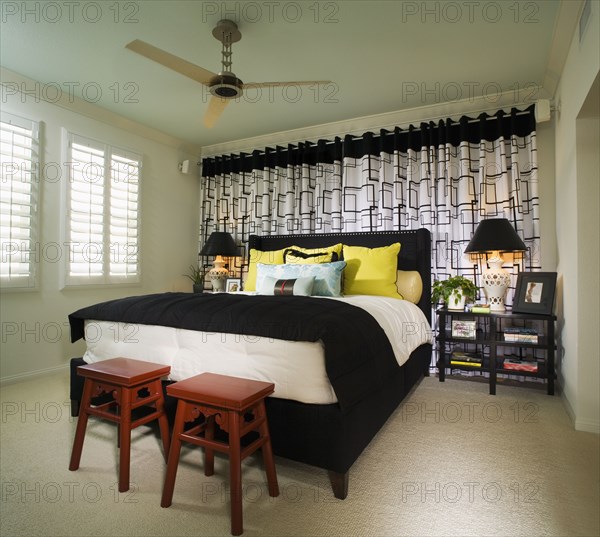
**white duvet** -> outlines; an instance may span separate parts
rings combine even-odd
[[[337,399],[325,372],[324,348],[322,342],[296,342],[262,337],[233,334],[201,332],[167,327],[89,320],[85,324],[87,350],[83,358],[88,364],[119,356],[171,365],[170,379],[177,381],[205,372],[237,376],[275,383],[274,397],[296,400],[305,403],[323,404],[336,403]],[[431,328],[420,308],[408,301],[384,297],[358,295],[335,298],[366,310],[379,322],[391,343],[399,365],[403,365],[415,348],[432,340]]]

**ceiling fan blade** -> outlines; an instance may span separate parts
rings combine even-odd
[[[216,74],[181,58],[138,39],[126,44],[126,48],[181,74],[205,85],[209,84],[211,79],[216,76]]]
[[[244,88],[251,87],[255,87],[259,88],[264,87],[281,87],[285,86],[306,85],[327,84],[332,82],[328,80],[314,80],[312,81],[298,81],[276,82],[250,83],[244,83],[243,86]]]
[[[204,125],[208,128],[212,128],[228,104],[231,99],[224,99],[216,96],[212,96],[209,102],[208,108],[205,114],[204,119]]]

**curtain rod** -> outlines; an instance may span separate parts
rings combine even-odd
[[[354,135],[350,133],[342,134],[340,133],[332,136],[342,138],[349,134],[356,140],[364,139],[364,133],[360,135]],[[441,120],[447,120],[452,118],[435,117],[420,121],[419,123],[424,123],[437,122]],[[253,154],[256,153],[264,155],[265,151],[261,149],[250,149],[246,151],[241,150],[237,152],[238,154],[246,152]],[[535,114],[535,110],[518,110],[515,115]],[[293,140],[295,141],[285,142],[287,146],[305,142],[307,140]],[[390,125],[378,127],[379,130],[395,129],[398,126]],[[467,121],[468,124],[476,123],[482,120],[478,118],[472,118]],[[494,115],[488,115],[485,119],[487,121],[499,119]],[[325,140],[325,145],[331,145],[336,142],[333,140]],[[223,155],[214,155],[206,157],[208,159],[213,159]],[[420,127],[412,130],[411,132],[419,132],[421,131]],[[384,136],[390,136],[394,134],[392,131]],[[458,126],[460,119],[458,120],[453,120]],[[480,114],[486,113],[486,110],[480,112]],[[405,130],[413,124],[411,122],[408,126]],[[511,112],[505,112],[505,114],[511,114]],[[198,162],[198,166],[202,164],[202,162]],[[316,142],[309,142],[312,143],[316,146]],[[504,110],[500,109],[497,113]],[[372,132],[367,130],[366,132]],[[278,144],[273,144],[277,146]]]
[[[514,115],[522,115],[534,113],[529,110],[523,110],[521,111],[517,111]],[[421,123],[429,123],[439,121],[444,119],[442,118],[436,118],[418,122]],[[472,118],[467,121],[468,124],[476,123],[480,122],[480,118]],[[499,120],[495,115],[489,115],[485,119],[486,121]],[[387,126],[383,127],[380,127],[379,130],[384,130],[395,129],[397,126]],[[364,134],[362,135],[352,135],[356,140],[364,138]],[[411,132],[421,132],[421,127],[412,130]],[[391,130],[386,136],[395,134]],[[454,124],[459,125],[460,120],[456,120]],[[328,141],[325,143],[333,143],[332,141]],[[452,118],[446,118],[447,120]],[[400,129],[403,130],[408,130],[406,129]]]

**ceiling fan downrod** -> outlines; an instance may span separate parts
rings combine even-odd
[[[222,70],[216,78],[211,81],[210,88],[211,94],[225,99],[231,99],[242,96],[243,91],[243,82],[231,71],[232,59],[232,43],[237,42],[241,39],[241,33],[236,24],[232,21],[225,19],[219,22],[212,32],[214,37],[222,43]]]

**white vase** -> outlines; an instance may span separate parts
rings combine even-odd
[[[448,299],[448,309],[454,311],[464,311],[466,302],[466,296],[462,292],[460,298],[457,298],[457,294],[454,290],[450,295]]]

